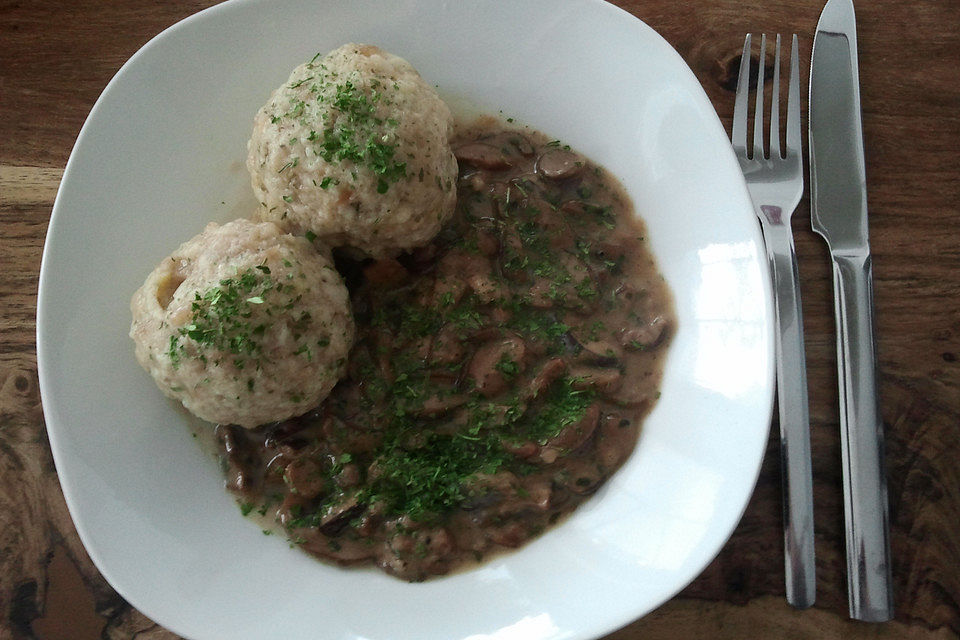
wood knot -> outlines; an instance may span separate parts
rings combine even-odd
[[[946,362],[951,363],[955,362],[957,358],[955,354],[950,352],[945,352],[940,357]]]
[[[717,69],[716,80],[719,86],[728,91],[736,91],[742,57],[742,47],[720,58]],[[755,39],[753,46],[756,51],[751,51],[750,60],[749,89],[756,90],[758,79],[756,72],[760,61],[759,40]],[[764,73],[765,84],[769,84],[774,72],[773,57],[772,53],[765,58]]]
[[[15,369],[7,372],[5,376],[0,376],[0,387],[3,396],[17,396],[24,397],[32,395],[35,388],[35,374],[22,369],[19,370]]]
[[[742,53],[729,59],[720,65],[721,71],[717,78],[717,83],[724,89],[728,91],[735,91],[737,87],[739,70],[742,58]]]
[[[12,367],[4,371],[0,371],[0,414],[6,422],[3,426],[12,428],[12,424],[39,424],[42,420],[36,372],[25,368]]]
[[[714,83],[722,89],[732,91],[736,88],[740,60],[742,48],[742,40],[737,44],[733,41],[728,41],[721,37],[705,37],[694,41],[677,43],[677,48],[688,64],[710,93],[708,85]]]

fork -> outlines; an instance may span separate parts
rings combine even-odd
[[[803,193],[802,152],[797,35],[793,35],[790,62],[791,71],[787,100],[785,150],[781,152],[779,113],[780,75],[780,35],[776,35],[769,128],[769,155],[764,155],[764,81],[766,50],[766,34],[761,37],[755,104],[752,152],[748,153],[747,136],[751,35],[746,34],[739,72],[732,131],[732,144],[744,175],[762,230],[768,260],[773,280],[776,317],[776,365],[783,497],[785,585],[787,601],[796,608],[808,608],[815,602],[815,577],[812,480],[808,402],[800,293],[794,244],[790,219]]]

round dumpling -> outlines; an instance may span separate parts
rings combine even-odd
[[[246,159],[254,190],[261,204],[256,217],[277,222],[293,233],[314,233],[331,247],[350,246],[374,257],[385,257],[428,243],[452,214],[456,200],[457,161],[450,146],[454,120],[448,107],[407,61],[373,46],[348,44],[296,68],[284,85],[277,89],[256,115]]]
[[[220,226],[213,223],[162,261],[131,299],[132,321],[131,331],[137,358],[165,394],[180,401],[190,412],[207,421],[251,427],[300,415],[322,402],[343,374],[355,331],[347,289],[328,256],[317,251],[306,239],[287,234],[274,223],[239,220]]]

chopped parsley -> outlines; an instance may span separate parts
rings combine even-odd
[[[234,355],[233,362],[237,368],[243,368],[247,360],[259,356],[262,348],[260,340],[266,329],[266,325],[252,322],[253,306],[264,304],[263,296],[273,289],[274,283],[269,275],[255,268],[250,268],[233,277],[220,280],[218,284],[202,293],[197,292],[191,306],[191,321],[171,336],[168,354],[175,368],[179,365],[187,343],[192,343],[202,352],[206,350],[218,350]]]
[[[379,117],[380,106],[391,104],[383,90],[385,85],[375,79],[364,83],[355,74],[345,77],[325,72],[323,65],[315,66],[313,61],[307,66],[315,75],[288,84],[288,89],[297,91],[290,100],[290,108],[282,117],[274,116],[270,122],[278,125],[284,118],[302,121],[306,125],[323,124],[321,130],[312,129],[302,142],[328,163],[345,163],[367,168],[375,175],[377,193],[385,193],[391,185],[407,177],[407,164],[396,157],[397,145],[392,132],[399,124],[393,117]],[[335,182],[329,177],[321,180],[320,188],[327,189]],[[281,168],[281,172],[298,163],[295,158]],[[309,80],[309,97],[303,98],[303,88]]]
[[[218,353],[213,365],[223,365],[223,356],[238,369],[244,369],[249,363],[259,368],[262,351],[262,341],[268,327],[257,307],[268,307],[267,315],[273,308],[287,312],[293,309],[300,299],[291,285],[277,282],[272,278],[270,269],[264,264],[237,273],[234,277],[221,279],[218,284],[202,292],[196,292],[191,305],[189,322],[175,331],[170,337],[167,353],[174,368],[178,368],[187,353],[207,363],[209,354]],[[291,328],[296,335],[303,333],[311,321],[309,313],[303,313],[292,321]],[[304,353],[310,357],[309,346],[301,345],[297,354]],[[248,378],[246,384],[248,390],[253,392],[254,378]]]
[[[507,380],[511,380],[517,376],[520,372],[520,368],[517,362],[510,358],[508,354],[504,354],[494,367],[502,373]]]

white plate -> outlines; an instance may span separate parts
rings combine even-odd
[[[131,604],[176,633],[195,638],[504,639],[589,638],[611,631],[650,611],[690,582],[718,552],[738,521],[755,484],[773,405],[772,311],[761,241],[741,174],[718,119],[690,69],[654,31],[625,12],[596,0],[529,0],[522,2],[235,0],[204,11],[161,33],[126,63],[94,106],[73,150],[56,200],[43,256],[38,307],[38,354],[45,419],[61,483],[80,536],[103,575]],[[651,244],[676,298],[679,328],[671,348],[660,399],[625,467],[568,521],[519,550],[471,571],[409,585],[371,569],[341,569],[318,563],[242,517],[214,465],[190,439],[183,414],[165,400],[135,361],[128,332],[130,296],[157,262],[207,223],[249,215],[255,206],[243,164],[253,114],[296,64],[348,41],[375,43],[408,59],[452,103],[513,116],[589,155],[619,176],[647,221]]]

